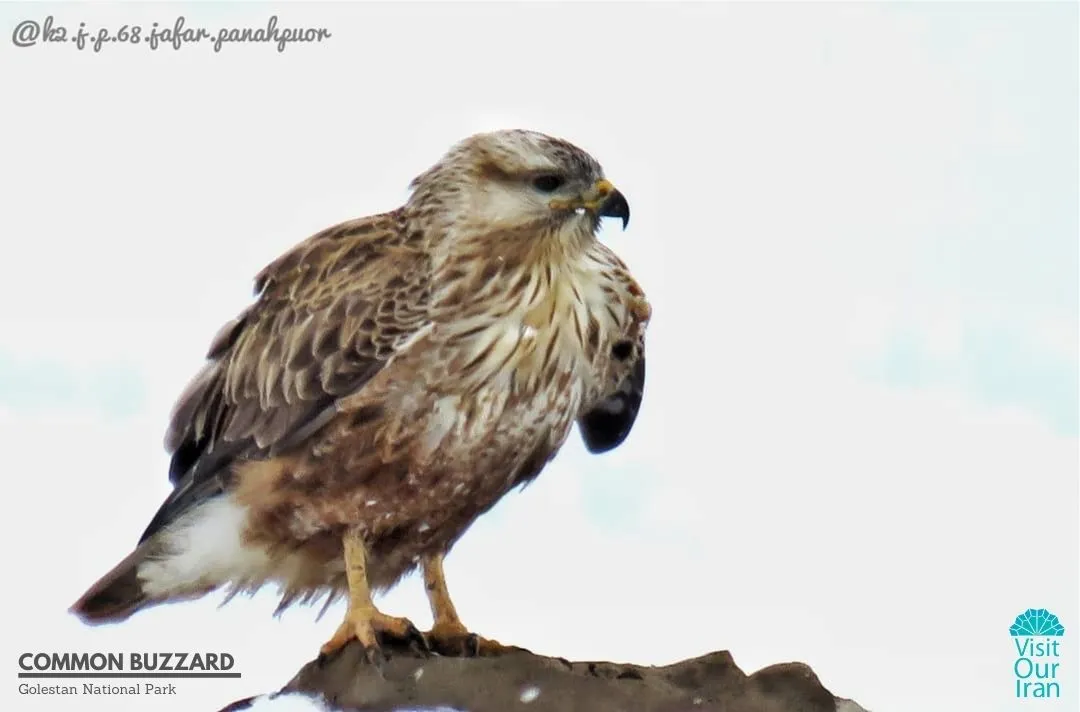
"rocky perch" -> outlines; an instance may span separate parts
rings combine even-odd
[[[867,712],[853,701],[835,697],[806,664],[792,662],[772,665],[747,676],[725,650],[659,667],[607,662],[576,662],[540,656],[521,650],[494,657],[455,658],[425,655],[410,649],[390,648],[380,668],[367,662],[355,641],[328,660],[308,662],[283,689],[268,696],[237,701],[219,712],[235,712],[261,706],[263,700],[300,693],[311,695],[334,711],[389,712],[402,709],[449,708],[471,712],[816,712]]]

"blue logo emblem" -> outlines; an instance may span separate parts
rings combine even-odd
[[[1016,617],[1014,624],[1010,628],[1010,636],[1060,636],[1064,635],[1064,629],[1057,616],[1044,609],[1029,609]]]
[[[1033,698],[1061,698],[1060,684],[1057,680],[1061,665],[1060,639],[1064,634],[1064,628],[1057,616],[1045,609],[1028,609],[1016,617],[1009,630],[1018,656],[1013,665],[1015,680],[1015,696],[1020,699]]]

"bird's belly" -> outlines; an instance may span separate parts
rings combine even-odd
[[[467,394],[446,395],[434,402],[401,490],[403,495],[392,505],[371,514],[386,521],[387,526],[377,525],[372,540],[373,555],[394,560],[397,566],[414,564],[420,556],[447,551],[472,523],[518,484],[522,469],[539,450],[544,454],[543,462],[564,440],[573,421],[579,388],[567,388],[558,393],[535,393],[525,399],[498,383]]]
[[[275,550],[296,552],[307,563],[302,578],[285,565],[273,578],[287,581],[286,588],[307,589],[317,586],[339,588],[344,585],[341,540],[346,529],[360,529],[369,549],[368,576],[373,588],[386,589],[419,564],[423,556],[447,552],[470,525],[513,488],[538,451],[542,453],[541,466],[565,438],[573,421],[576,388],[534,394],[526,399],[494,383],[468,393],[450,393],[435,399],[417,423],[409,447],[375,466],[363,459],[350,471],[349,442],[341,443],[342,455],[320,465],[298,462],[295,471],[283,471],[276,479],[270,506],[248,499],[255,536]]]
[[[374,588],[387,588],[416,566],[425,555],[446,552],[479,516],[491,509],[514,486],[533,477],[565,440],[591,383],[583,355],[558,343],[547,358],[548,338],[563,338],[559,333],[536,330],[517,345],[499,344],[491,353],[502,358],[501,367],[485,369],[481,363],[469,376],[434,390],[420,384],[415,392],[385,404],[391,418],[374,429],[354,432],[344,418],[339,428],[331,428],[314,449],[320,457],[282,463],[280,472],[270,475],[274,483],[255,482],[245,498],[254,515],[249,535],[278,550],[299,552],[316,567],[305,567],[305,585],[298,584],[296,575],[274,577],[293,579],[292,588],[310,588],[315,584],[337,588],[344,585],[341,540],[346,529],[359,529],[369,546],[369,579]]]

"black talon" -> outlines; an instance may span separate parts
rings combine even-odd
[[[464,652],[467,657],[480,657],[480,639],[478,635],[474,633],[469,633],[466,637],[464,643]]]
[[[411,645],[415,645],[420,653],[430,656],[433,651],[430,643],[427,639],[425,635],[411,624],[406,633],[406,641]]]
[[[410,623],[400,634],[398,632],[378,631],[377,636],[381,647],[391,652],[407,650],[413,653],[424,655],[430,655],[432,651],[431,645],[425,635]]]

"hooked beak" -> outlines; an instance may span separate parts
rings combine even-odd
[[[615,188],[611,182],[605,179],[599,179],[584,197],[584,207],[594,212],[601,217],[612,217],[621,219],[624,231],[628,225],[630,214],[630,210],[628,202],[623,194]]]
[[[550,205],[553,209],[562,210],[585,209],[600,217],[612,217],[621,219],[625,230],[629,222],[630,212],[629,205],[624,195],[616,189],[612,183],[605,179],[600,179],[583,194],[579,200],[563,200],[559,199],[551,201]]]

